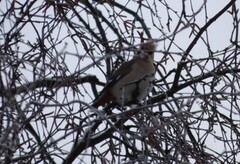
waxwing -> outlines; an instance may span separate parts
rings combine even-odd
[[[155,73],[155,69],[153,61],[154,57],[155,45],[152,41],[141,44],[139,53],[135,54],[132,60],[123,63],[109,78],[109,80],[106,85],[101,92],[94,101],[92,106],[96,108],[100,106],[103,106],[112,102],[119,104],[121,106],[128,105],[132,103],[140,103],[148,94],[152,89],[153,85],[152,84],[154,79]]]

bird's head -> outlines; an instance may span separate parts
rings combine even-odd
[[[153,41],[148,41],[148,42],[141,44],[140,49],[140,51],[138,55],[141,57],[139,58],[144,58],[149,55],[153,58],[154,53],[156,46]]]

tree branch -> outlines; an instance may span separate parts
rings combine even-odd
[[[199,30],[199,32],[191,43],[188,47],[186,51],[184,53],[182,57],[182,58],[178,64],[178,65],[174,79],[172,87],[173,91],[174,89],[174,88],[178,86],[179,79],[182,71],[182,69],[185,65],[187,63],[183,62],[187,59],[187,57],[190,53],[190,52],[197,42],[202,35],[211,24],[215,21],[225,12],[237,1],[235,0],[231,0],[227,5],[212,18]]]

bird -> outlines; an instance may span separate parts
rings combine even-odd
[[[117,70],[110,76],[108,81],[103,89],[93,102],[92,107],[96,108],[107,105],[111,103],[115,103],[121,106],[124,106],[136,103],[137,104],[141,102],[148,94],[152,90],[153,86],[153,82],[155,78],[154,54],[156,46],[153,41],[148,41],[140,45],[140,49],[137,54],[135,54],[131,60],[126,62],[123,62]]]

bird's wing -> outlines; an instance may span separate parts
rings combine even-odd
[[[133,59],[129,61],[122,64],[109,78],[109,84],[111,83],[110,87],[111,86],[114,84],[130,72],[131,72],[133,63],[135,63],[136,58],[134,59]]]
[[[132,66],[136,59],[133,59],[129,61],[122,64],[121,65],[109,78],[109,80],[103,89],[100,93],[96,98],[94,101],[93,106],[97,105],[95,106],[97,107],[99,103],[100,100],[101,102],[102,98],[108,94],[109,94],[109,89],[115,84],[122,78],[126,75],[132,70]]]

